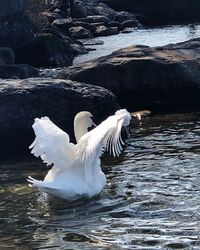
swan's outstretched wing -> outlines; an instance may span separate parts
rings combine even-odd
[[[131,116],[127,110],[123,109],[116,112],[115,115],[109,117],[98,126],[94,129],[83,136],[81,138],[79,142],[76,146],[76,160],[80,161],[84,166],[87,173],[91,172],[93,167],[95,167],[95,161],[97,161],[99,157],[103,154],[106,149],[115,156],[119,156],[122,150],[122,144],[124,144],[121,138],[121,132],[122,126],[126,126],[130,124]]]
[[[47,117],[43,117],[40,119],[36,118],[33,127],[35,134],[36,137],[34,141],[30,146],[31,152],[34,156],[38,157],[40,156],[43,161],[48,165],[49,165],[53,164],[55,168],[62,169],[69,167],[72,163],[74,159],[74,144],[70,143],[68,134],[66,133],[58,127]]]

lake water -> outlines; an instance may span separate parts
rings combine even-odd
[[[112,249],[200,249],[200,122],[200,113],[195,114],[173,115],[163,115],[146,118],[132,126],[132,137],[126,141],[126,147],[121,157],[117,159],[109,157],[103,157],[103,171],[107,174],[108,184],[99,196],[90,200],[79,201],[71,203],[59,200],[48,200],[45,195],[29,187],[26,182],[26,176],[31,175],[38,178],[44,176],[46,169],[39,161],[26,160],[15,162],[9,161],[0,164],[0,177],[1,181],[0,198],[0,249],[54,249],[58,250],[65,249]]]
[[[178,25],[168,26],[157,28],[139,29],[127,34],[121,34],[113,36],[104,37],[100,37],[94,40],[102,41],[104,43],[103,45],[87,46],[85,47],[94,47],[97,51],[92,51],[87,54],[76,57],[74,61],[74,65],[93,59],[98,57],[107,55],[118,49],[127,47],[133,45],[161,46],[166,44],[182,42],[191,39],[195,38],[200,37],[200,24],[192,24],[190,25]]]

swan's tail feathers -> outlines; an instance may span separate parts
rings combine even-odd
[[[47,182],[38,180],[35,179],[30,176],[28,176],[27,180],[29,184],[29,186],[38,188],[39,189],[48,193],[50,193],[60,190],[58,189],[57,189],[53,186],[51,182]]]
[[[74,197],[73,194],[71,196],[70,193],[66,193],[63,189],[56,188],[50,183],[45,182],[43,181],[37,180],[29,176],[27,179],[28,183],[29,181],[29,186],[38,188],[39,190],[44,192],[55,197],[58,197],[69,200],[73,200]]]

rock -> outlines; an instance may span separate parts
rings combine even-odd
[[[72,43],[71,44],[71,45],[73,51],[73,55],[76,56],[86,54],[88,53],[88,51],[85,47],[83,43],[84,42],[82,42],[78,40],[77,40]]]
[[[86,54],[88,53],[88,48],[87,50],[84,46],[77,43],[73,43],[75,44],[71,44],[71,46],[73,50],[73,55],[76,56]]]
[[[142,24],[150,25],[167,24],[183,23],[200,22],[200,15],[199,0],[182,0],[180,5],[180,0],[167,0],[163,1],[151,0],[142,0],[144,1],[138,0],[100,0],[105,3],[112,8],[117,11],[125,10],[137,15],[137,16]]]
[[[111,21],[108,17],[104,16],[99,16],[93,15],[95,16],[88,16],[89,19],[90,17],[90,22],[93,23],[100,23],[101,22],[105,24],[105,25]]]
[[[137,20],[129,20],[125,21],[122,23],[123,29],[131,27],[137,27],[139,23]]]
[[[101,26],[105,26],[103,22],[100,22],[96,23],[91,23],[90,25],[92,29],[92,33],[95,33],[96,29]]]
[[[80,19],[74,18],[73,19],[74,22],[79,21],[89,23],[102,23],[106,24],[110,22],[111,21],[108,17],[104,16],[100,16],[95,15],[91,16],[88,16],[84,18],[78,18]]]
[[[48,11],[41,13],[46,17],[47,17],[49,22],[52,23],[56,20],[62,19],[61,15],[57,13],[51,12],[46,12]]]
[[[119,33],[118,29],[116,28],[118,27],[108,27],[108,28],[104,26],[101,26],[97,27],[97,28],[94,34],[96,36],[106,36],[115,35]]]
[[[87,51],[89,52],[92,51],[96,51],[96,48],[87,47]]]
[[[34,34],[38,31],[37,30],[33,23],[26,15],[22,14],[16,14],[14,15],[1,18],[0,19],[0,47],[11,47],[14,51],[18,48],[20,44],[29,39],[33,38]]]
[[[59,8],[57,8],[53,10],[52,13],[59,14],[61,17],[63,13]]]
[[[87,17],[87,11],[85,6],[86,5],[82,4],[81,0],[80,2],[76,0],[73,5],[73,7],[71,11],[71,16],[74,18],[82,18]]]
[[[72,27],[75,27],[80,26],[92,32],[96,31],[95,30],[95,28],[89,23],[79,21],[75,21],[75,23],[74,21]]]
[[[75,22],[78,21],[89,23],[91,22],[91,17],[86,17],[82,18],[75,18],[71,19]]]
[[[73,22],[71,18],[67,18],[65,19],[57,19],[54,21],[53,21],[52,25],[55,27],[66,31],[70,29],[68,28],[71,28],[73,24]]]
[[[10,64],[14,64],[15,62],[15,55],[12,49],[8,47],[0,47],[0,65]]]
[[[33,78],[35,79],[15,80],[2,80],[0,86],[0,156],[7,154],[11,157],[14,155],[19,155],[24,154],[29,157],[30,153],[28,147],[32,142],[34,138],[32,127],[33,122],[36,117],[48,116],[54,123],[69,134],[73,140],[73,119],[77,112],[85,110],[91,111],[96,120],[97,124],[106,117],[114,113],[119,107],[117,103],[116,98],[111,92],[103,88],[70,81],[55,79]]]
[[[5,79],[22,79],[32,77],[38,77],[39,75],[39,70],[29,65],[19,64],[10,64],[8,65],[0,65],[0,78]]]
[[[99,40],[98,40],[94,38],[95,39],[90,40],[86,39],[87,40],[82,41],[85,46],[91,46],[102,45],[105,43],[103,41]]]
[[[70,11],[71,13],[71,8],[73,8],[74,0],[62,0],[60,1],[54,0],[50,2],[54,2],[54,4],[56,7],[56,9],[54,10],[58,11],[58,10],[62,12],[62,16],[64,17],[69,16]]]
[[[108,23],[107,26],[108,27],[117,27],[120,32],[123,28],[123,26],[120,22],[112,21]]]
[[[6,17],[17,13],[21,13],[26,9],[28,0],[3,0],[3,1],[1,0],[0,3],[0,17]]]
[[[122,11],[120,12],[119,12],[114,16],[113,21],[119,22],[122,23],[129,20],[136,21],[136,17],[132,14],[130,12]]]
[[[114,10],[107,5],[103,3],[99,3],[99,4],[92,7],[92,14],[94,15],[105,16],[109,18],[111,20],[113,19],[116,13]]]
[[[88,30],[80,26],[76,26],[78,27],[72,27],[69,29],[69,33],[72,38],[80,39],[89,38],[93,37],[92,33]]]
[[[147,46],[133,46],[116,51],[110,55],[86,62],[78,66],[65,69],[59,74],[59,78],[75,80],[102,86],[112,91],[117,97],[121,106],[129,108],[130,110],[137,109],[149,109],[153,111],[169,111],[190,109],[194,109],[200,106],[200,37],[183,43],[167,45],[169,46],[151,48]]]
[[[71,65],[74,57],[72,48],[69,42],[67,41],[63,38],[55,34],[49,33],[43,33],[36,35],[34,38],[29,40],[20,47],[16,54],[16,59],[18,63],[25,63],[38,67],[52,66],[53,67],[63,66],[67,66]]]
[[[120,32],[123,33],[129,33],[133,32],[134,29],[129,27],[125,28]]]

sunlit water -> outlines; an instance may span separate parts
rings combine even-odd
[[[39,162],[27,160],[23,162],[2,164],[0,166],[1,191],[0,196],[0,249],[138,249],[200,249],[200,118],[200,114],[160,116],[144,119],[142,124],[136,123],[132,129],[132,137],[125,142],[127,146],[120,159],[104,158],[103,169],[108,179],[108,184],[99,196],[90,200],[83,200],[71,203],[59,200],[49,201],[45,195],[28,187],[25,179],[29,175],[36,177],[43,177],[46,170]]]
[[[154,47],[155,46],[161,46],[172,43],[184,42],[184,41],[195,38],[200,37],[200,24],[193,24],[189,25],[178,25],[166,26],[159,28],[155,28],[137,29],[130,33],[126,34],[120,34],[112,36],[103,37],[95,38],[94,41],[103,42],[103,44],[99,45],[85,45],[86,48],[90,48],[94,49],[87,54],[75,57],[73,64],[76,65],[87,61],[93,59],[110,54],[114,51],[118,49],[123,48],[134,45],[145,45]],[[43,77],[50,77],[57,78],[59,73],[64,69],[62,68],[56,68],[54,69],[41,69],[40,75]],[[89,39],[86,43],[93,41]]]
[[[89,52],[89,54],[83,55],[75,58],[74,63],[76,65],[82,62],[88,61],[88,60],[100,57],[101,56],[107,55],[118,49],[123,48],[134,45],[160,46],[166,45],[166,44],[182,42],[191,39],[195,38],[200,37],[200,24],[192,24],[190,25],[179,25],[167,26],[159,28],[145,29],[139,29],[127,34],[121,34],[113,36],[103,37],[99,37],[97,40],[103,41],[104,45],[97,45],[93,47],[96,49],[97,50]],[[88,47],[92,47],[92,46],[85,46]]]

